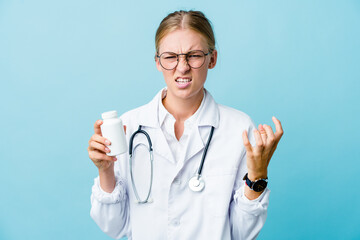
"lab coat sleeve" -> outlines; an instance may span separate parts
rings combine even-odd
[[[237,178],[236,183],[234,187],[234,192],[233,199],[230,205],[230,217],[231,231],[232,239],[237,240],[241,240],[256,239],[265,222],[267,215],[267,210],[269,202],[269,197],[270,191],[267,187],[263,192],[258,198],[253,200],[249,200],[244,194],[245,186],[244,180],[242,180],[244,175],[247,173],[246,158],[246,153],[245,150],[241,157],[239,170],[237,174]],[[253,123],[252,123],[248,130],[250,142],[254,147],[255,143],[254,137],[252,132],[255,127]]]
[[[93,219],[103,232],[104,232],[112,238],[119,239],[126,236],[129,237],[131,233],[130,228],[129,207],[127,194],[125,180],[121,178],[117,175],[115,175],[116,179],[116,185],[112,193],[107,193],[101,189],[100,184],[99,177],[95,178],[91,196],[91,209],[90,214]]]

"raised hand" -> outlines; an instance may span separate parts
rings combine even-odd
[[[274,117],[272,119],[275,125],[276,130],[275,134],[270,126],[263,124],[259,125],[258,129],[254,129],[254,134],[256,145],[252,146],[249,141],[247,131],[243,131],[243,140],[247,153],[247,158],[248,178],[252,181],[262,178],[267,178],[267,169],[272,156],[283,134],[283,130],[280,121]]]

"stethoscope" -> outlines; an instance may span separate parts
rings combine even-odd
[[[153,151],[151,139],[149,135],[146,131],[142,130],[140,125],[137,131],[134,132],[130,138],[129,145],[129,165],[131,181],[134,193],[136,198],[136,202],[139,204],[150,203],[154,201],[150,197],[152,187],[153,177]],[[137,134],[143,134],[146,136],[148,143],[148,148],[150,156],[149,160],[150,160],[151,169],[150,182],[150,186],[145,200],[141,200],[137,191],[134,180],[133,172],[132,159],[133,153],[138,146],[143,145],[147,146],[142,143],[136,145],[133,150],[133,140]],[[213,135],[214,127],[212,126],[201,160],[200,165],[196,174],[189,180],[188,184],[190,189],[195,192],[199,192],[203,190],[205,186],[205,183],[202,177],[202,171],[206,155]]]

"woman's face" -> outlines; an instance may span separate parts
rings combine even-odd
[[[184,55],[179,56],[179,62],[176,68],[172,70],[166,70],[160,65],[159,58],[156,58],[156,65],[158,70],[162,72],[167,86],[168,92],[167,94],[172,97],[184,99],[197,99],[201,96],[206,78],[208,69],[215,67],[217,58],[217,53],[215,49],[212,54],[205,56],[205,62],[200,68],[194,69],[190,67],[187,63]],[[209,52],[207,43],[205,39],[201,34],[189,29],[179,29],[168,34],[161,40],[159,48],[159,56],[164,52],[173,52],[178,54],[183,53],[187,53],[194,50],[202,50],[205,54]]]

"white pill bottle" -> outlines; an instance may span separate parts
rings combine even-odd
[[[110,111],[102,113],[103,123],[100,127],[101,128],[102,136],[109,140],[111,143],[111,145],[107,146],[110,150],[110,152],[105,154],[109,156],[114,156],[122,154],[126,152],[127,150],[127,146],[125,134],[122,121],[118,116],[117,118],[117,111]]]

